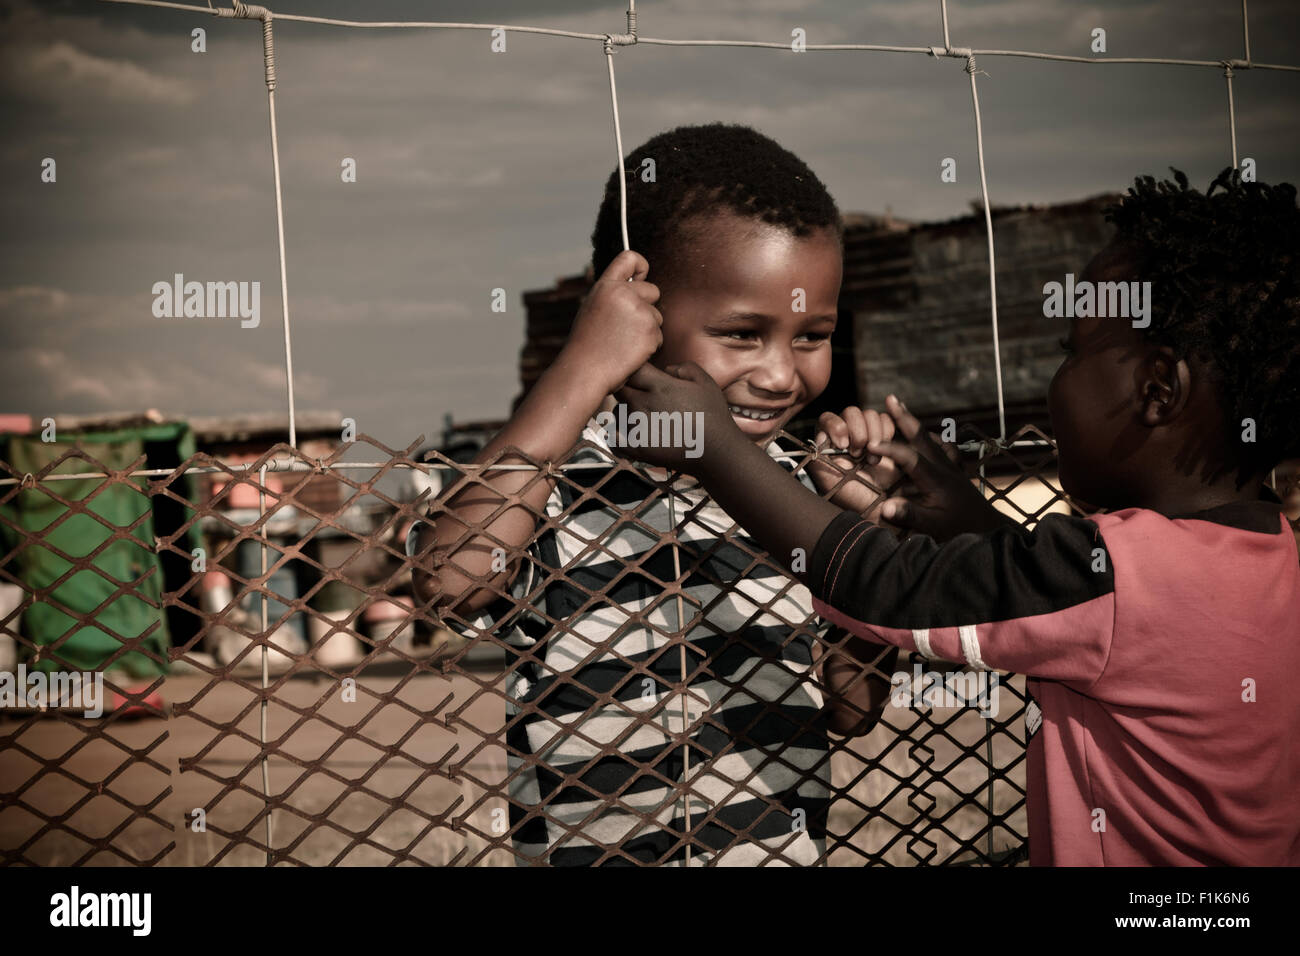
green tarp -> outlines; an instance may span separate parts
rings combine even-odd
[[[135,638],[154,627],[142,644],[163,659],[161,663],[136,650],[120,655],[109,666],[126,670],[133,677],[149,677],[165,672],[170,638],[165,614],[159,606],[163,588],[163,567],[154,547],[155,522],[145,477],[114,483],[98,478],[56,481],[20,492],[0,506],[6,520],[0,528],[8,556],[4,569],[19,578],[28,593],[50,586],[73,566],[52,549],[80,559],[110,540],[114,528],[125,530],[144,514],[144,520],[125,537],[110,543],[92,560],[96,570],[81,569],[54,588],[47,600],[34,601],[23,614],[22,633],[40,647],[50,646],[71,632],[71,636],[54,652],[61,660],[42,659],[28,669],[99,670],[123,645],[114,634]],[[0,435],[0,454],[18,474],[36,473],[67,451],[74,441],[102,465],[97,467],[79,458],[69,458],[54,469],[53,474],[124,469],[144,453],[146,443],[166,442],[176,459],[158,464],[147,462],[144,467],[168,467],[194,455],[194,437],[186,423],[171,423],[87,434],[59,435],[56,441],[42,442],[39,435]],[[71,510],[48,494],[47,490],[69,501],[84,501],[101,488],[85,507],[100,519]],[[186,476],[170,484],[171,491],[192,502],[192,479]],[[186,539],[177,539],[176,546],[189,550],[201,544],[197,529],[191,525]],[[59,608],[90,615],[99,626],[83,625]],[[20,536],[8,522],[38,535],[50,548]],[[115,597],[115,583],[139,582]],[[195,513],[185,508],[186,521]]]

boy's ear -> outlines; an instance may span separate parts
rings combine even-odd
[[[1139,367],[1138,385],[1140,389],[1142,423],[1149,427],[1156,427],[1169,424],[1182,414],[1188,403],[1191,393],[1191,370],[1186,360],[1176,358],[1171,349],[1164,346],[1150,349]]]

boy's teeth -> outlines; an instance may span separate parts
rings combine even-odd
[[[733,414],[742,417],[755,420],[768,420],[777,417],[777,411],[760,411],[751,409],[747,409],[739,406],[729,405],[729,411]]]

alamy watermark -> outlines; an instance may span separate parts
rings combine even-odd
[[[1043,316],[1049,318],[1066,318],[1115,317],[1131,319],[1133,328],[1146,328],[1150,325],[1151,281],[1107,282],[1075,281],[1074,273],[1066,273],[1064,284],[1052,281],[1043,285]]]
[[[19,664],[15,672],[0,672],[0,708],[21,708],[81,710],[86,718],[99,718],[104,712],[103,672],[27,672],[25,664]]]
[[[697,458],[701,456],[704,430],[704,412],[657,411],[651,412],[629,411],[626,404],[618,403],[613,411],[604,410],[596,414],[587,425],[600,434],[609,447],[643,448],[650,447],[685,449],[685,458]]]
[[[185,280],[183,274],[177,273],[171,283],[165,280],[154,283],[151,291],[155,297],[152,308],[153,315],[158,318],[240,318],[242,328],[257,328],[260,323],[260,281],[202,282]]]
[[[972,671],[968,670],[941,672],[923,670],[919,662],[914,664],[912,671],[896,671],[891,678],[890,703],[895,707],[920,709],[934,707],[977,707],[984,718],[997,717],[999,709],[999,678],[997,673],[986,670]]]
[[[148,936],[151,931],[152,894],[148,892],[83,892],[78,885],[72,885],[67,893],[56,893],[50,897],[50,926],[60,928],[93,927],[116,927],[129,928],[134,936]]]

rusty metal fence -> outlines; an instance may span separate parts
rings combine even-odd
[[[288,440],[241,468],[200,453],[168,468],[100,460],[75,442],[34,472],[0,461],[0,581],[22,588],[22,600],[0,618],[26,669],[99,673],[113,702],[94,718],[53,702],[0,710],[0,862],[38,865],[393,864],[508,865],[551,861],[518,851],[521,831],[543,820],[557,846],[579,841],[584,827],[612,809],[658,826],[660,807],[634,806],[619,792],[591,794],[597,807],[576,824],[546,800],[515,800],[511,782],[546,761],[516,747],[512,733],[537,707],[512,695],[507,678],[566,624],[543,620],[543,640],[524,652],[493,628],[441,617],[435,607],[411,600],[411,568],[401,531],[437,501],[394,497],[380,487],[385,476],[405,469],[464,474],[474,469],[436,454],[429,462],[363,435],[322,461],[297,449],[275,111],[274,19],[346,26],[507,30],[601,42],[608,68],[616,147],[623,158],[612,52],[636,44],[736,45],[790,49],[789,42],[662,40],[639,36],[630,3],[626,33],[586,33],[484,24],[354,22],[278,14],[239,2],[228,8],[117,0],[261,22],[271,123],[288,380]],[[660,632],[662,659],[682,662],[676,679],[654,672],[661,689],[618,736],[586,739],[592,762],[620,753],[620,741],[682,706],[681,723],[666,722],[662,754],[633,768],[686,804],[687,818],[664,859],[723,864],[730,849],[760,846],[758,864],[790,863],[789,844],[815,833],[816,864],[1017,863],[1025,858],[1024,687],[1019,677],[1002,675],[1003,705],[987,716],[972,707],[886,706],[878,725],[861,737],[828,734],[822,716],[787,721],[789,737],[813,740],[811,764],[785,764],[792,794],[826,789],[799,812],[753,781],[765,765],[783,763],[782,749],[767,751],[751,726],[719,725],[715,705],[689,710],[691,683],[714,678],[719,649],[700,642],[701,605],[690,600],[690,580],[703,566],[682,533],[693,514],[686,509],[659,540],[673,551],[673,574],[656,579],[662,593],[690,610]],[[998,436],[964,433],[969,463],[990,496],[1031,524],[1052,508],[1073,508],[1054,484],[1055,447],[1033,428],[1007,434],[1001,382],[992,224],[985,174],[975,56],[1024,56],[1087,63],[1177,64],[1222,69],[1227,84],[1232,161],[1238,162],[1232,86],[1235,69],[1300,70],[1251,61],[1243,1],[1244,58],[1215,61],[1080,57],[952,47],[942,2],[943,46],[816,45],[804,49],[907,53],[963,60],[972,99],[988,245],[992,341],[997,371]],[[762,701],[761,714],[780,718],[785,697],[795,687],[823,700],[827,692],[816,663],[830,646],[809,612],[786,622],[791,639],[807,640],[813,660],[788,672],[787,691]],[[339,485],[341,505],[324,509],[303,493],[309,485],[274,480],[294,472]],[[106,629],[106,614],[119,602],[139,602],[149,623],[132,633]],[[770,805],[752,825],[729,826],[726,807],[738,796]],[[37,610],[66,624],[54,640],[33,640],[22,622]],[[89,574],[103,595],[92,607],[68,603],[66,587]],[[69,655],[87,629],[113,646],[88,668],[84,655]],[[109,520],[95,504],[109,493],[135,501],[131,520]],[[761,756],[748,774],[721,770],[729,753],[747,745]],[[645,862],[614,842],[595,845],[594,863]],[[131,574],[116,578],[100,565],[111,549],[126,553]],[[887,672],[869,664],[862,671],[889,682],[896,672],[940,666],[917,658]],[[151,519],[163,501],[184,517],[159,534]],[[327,537],[346,542],[351,554],[324,561],[318,544]],[[721,796],[693,792],[704,778],[729,784]],[[583,787],[586,767],[562,772],[559,785]],[[374,447],[374,462],[343,461],[345,450]],[[640,476],[655,487],[646,502],[674,496],[668,483]],[[80,546],[68,542],[71,521],[91,531]],[[22,512],[55,516],[41,527],[13,518]],[[204,585],[216,570],[233,584],[228,592]],[[579,500],[597,501],[601,489],[573,484]],[[565,465],[547,469],[557,482],[575,482]],[[776,564],[750,550],[747,570]],[[700,744],[703,728],[721,732],[717,746]],[[652,673],[616,653],[630,675]],[[638,522],[638,511],[625,509],[618,522]],[[539,534],[558,519],[539,514]],[[789,439],[795,458],[812,453]],[[720,536],[739,548],[734,528]]]
[[[428,463],[410,457],[423,439],[397,451],[363,435],[325,459],[309,459],[282,443],[242,468],[200,453],[172,469],[150,469],[144,456],[111,470],[72,442],[36,473],[19,474],[0,461],[1,581],[23,587],[23,602],[0,621],[28,668],[76,672],[86,662],[69,651],[85,627],[104,634],[106,610],[117,601],[138,601],[152,610],[152,622],[137,634],[109,632],[115,649],[93,668],[120,701],[98,718],[59,704],[0,709],[0,860],[7,864],[204,865],[240,863],[498,865],[550,862],[518,851],[518,834],[534,820],[551,826],[555,849],[582,838],[583,828],[546,802],[514,800],[511,783],[521,772],[547,770],[547,758],[518,749],[511,734],[539,708],[512,696],[506,677],[567,627],[551,619],[536,649],[522,652],[499,632],[410,599],[412,565],[400,538],[412,519],[437,517],[442,505],[428,494],[401,501],[378,490],[384,475],[405,468],[482,476],[484,469],[434,454]],[[587,787],[597,805],[588,822],[613,809],[653,824],[662,813],[588,786],[586,773],[644,725],[663,733],[663,752],[638,763],[632,779],[653,778],[687,801],[701,779],[726,780],[730,794],[703,802],[664,858],[680,863],[682,849],[695,847],[697,864],[726,859],[723,850],[757,847],[763,863],[794,862],[770,836],[774,819],[790,824],[790,836],[816,834],[817,862],[833,865],[1018,862],[1026,853],[1024,683],[1001,674],[999,704],[991,709],[889,700],[875,729],[854,738],[828,733],[822,716],[787,719],[789,740],[811,741],[818,758],[797,768],[787,794],[828,786],[802,818],[746,775],[718,769],[761,717],[782,715],[784,697],[798,689],[830,698],[817,667],[793,667],[785,692],[761,694],[762,714],[746,727],[715,720],[720,700],[670,727],[659,723],[703,681],[721,678],[733,694],[747,689],[713,667],[737,647],[770,665],[789,666],[779,651],[750,647],[741,632],[706,646],[705,607],[690,597],[708,557],[685,541],[693,512],[683,507],[677,527],[656,536],[675,553],[675,576],[656,583],[664,598],[682,596],[689,609],[673,629],[656,629],[667,672],[616,654],[628,681],[654,674],[656,706],[633,711],[619,736],[584,733],[581,719],[555,734],[582,739],[592,752],[584,766],[561,773],[565,787]],[[1028,427],[1007,442],[971,440],[988,495],[1028,524],[1069,504],[1054,484],[1054,447]],[[612,505],[597,483],[576,480],[577,466],[557,465],[537,472],[573,484],[578,504],[598,504],[620,513],[610,530],[639,521],[644,509]],[[304,480],[289,487],[275,478],[296,472],[339,485],[342,501],[331,511],[314,507]],[[63,636],[38,643],[25,633],[21,620],[39,606],[64,615]],[[79,574],[100,578],[108,596],[91,608],[67,603],[65,586]],[[95,502],[114,490],[138,501],[135,520],[115,523],[100,515]],[[740,797],[770,804],[751,827],[727,827],[726,806]],[[789,624],[789,641],[808,636],[817,659],[829,647],[809,609]],[[125,548],[143,572],[123,581],[105,571],[100,557],[111,547]],[[52,543],[61,526],[76,521],[96,523],[80,547]],[[152,637],[168,614],[191,620],[160,653]],[[861,679],[945,666],[916,656],[888,673],[864,662]],[[657,488],[645,503],[676,493],[621,458],[608,476],[632,472]],[[162,533],[150,521],[164,502],[181,506],[185,519]],[[615,844],[600,847],[592,862],[648,862]],[[609,703],[610,693],[561,676],[589,698],[588,716]],[[226,595],[203,594],[204,580],[217,569],[235,584]],[[311,583],[291,595],[275,586],[287,569]],[[183,562],[190,571],[162,583],[161,555]],[[325,562],[316,547],[325,538],[342,539],[348,547]],[[762,552],[746,551],[746,574],[765,564],[785,573]],[[345,462],[342,455],[367,444],[381,461]],[[767,741],[751,772],[784,759]],[[564,524],[568,515],[539,516],[538,535]],[[32,570],[36,554],[56,560],[57,575]],[[13,514],[57,514],[36,530]],[[236,561],[240,547],[257,549],[260,568]],[[322,596],[342,586],[354,599],[327,605]],[[302,618],[308,640],[294,643],[288,626]],[[229,507],[255,489],[257,511]],[[571,580],[569,566],[543,570],[555,580]],[[784,435],[795,459],[813,452]],[[647,616],[634,615],[627,625],[654,629]],[[734,526],[720,536],[744,550]],[[691,760],[672,763],[685,746]]]
[[[428,463],[370,439],[382,462],[344,463],[345,445],[328,460],[308,460],[282,444],[241,469],[200,453],[173,469],[150,469],[144,457],[116,470],[105,468],[75,442],[36,474],[16,474],[6,462],[0,515],[54,509],[60,517],[36,531],[6,516],[0,578],[24,587],[23,603],[2,621],[28,666],[75,672],[84,663],[64,650],[85,627],[103,631],[104,609],[114,601],[137,600],[153,609],[155,622],[138,634],[111,633],[117,648],[96,667],[119,706],[93,719],[67,706],[12,708],[0,715],[0,857],[7,863],[49,864],[394,863],[511,865],[518,829],[532,819],[553,820],[545,803],[509,815],[508,735],[526,711],[508,719],[506,675],[521,657],[495,630],[440,618],[435,607],[409,602],[411,567],[398,533],[411,519],[439,512],[433,499],[395,500],[376,488],[386,473],[405,468],[475,472],[438,454]],[[826,834],[819,860],[833,865],[1018,860],[1025,836],[1023,686],[1007,677],[1001,706],[987,718],[971,707],[885,707],[879,726],[861,738],[827,734],[822,718],[789,724],[790,739],[813,734],[825,751],[791,789],[829,777],[829,799],[791,830]],[[629,730],[656,723],[694,683],[713,678],[712,665],[731,645],[702,650],[699,601],[691,603],[688,579],[699,574],[703,556],[683,545],[677,579],[661,582],[664,595],[684,594],[690,607],[680,627],[662,635],[667,661],[689,648],[693,671],[664,689],[657,707],[633,714]],[[714,709],[666,731],[665,756],[689,743],[694,760],[666,776],[662,759],[636,767],[684,796],[730,749],[748,744],[745,727],[725,726],[729,744],[711,753],[699,738]],[[726,829],[725,798],[698,812],[677,851],[711,828],[710,846],[748,846],[748,829]],[[274,478],[294,470],[337,483],[345,495],[339,509],[323,512]],[[1052,450],[1036,445],[998,453],[1019,462],[1021,478],[990,493],[1011,502],[1017,485],[1052,465]],[[40,604],[67,616],[65,636],[39,644],[24,633],[21,617]],[[64,584],[86,573],[103,578],[112,594],[95,608],[75,607],[60,598]],[[139,498],[138,519],[121,525],[105,521],[94,504],[112,488]],[[98,546],[72,550],[50,543],[58,528],[77,519],[103,528]],[[103,570],[99,557],[114,545],[137,551],[143,574],[119,581]],[[192,616],[193,631],[158,654],[150,639],[165,614]],[[163,500],[182,506],[187,518],[165,534],[141,533]],[[331,567],[314,556],[313,545],[326,536],[345,538],[354,553]],[[236,583],[223,607],[204,599],[202,582],[216,568]],[[176,586],[157,591],[160,555],[172,555],[192,569]],[[52,579],[33,581],[29,560],[38,550],[54,554],[65,569]],[[314,581],[295,596],[276,590],[276,580],[296,565]],[[732,796],[768,800],[784,820],[791,810],[741,777]],[[241,575],[235,556],[249,542],[262,553],[260,573]],[[322,610],[321,595],[340,585],[356,594],[349,607]],[[259,505],[255,515],[227,507],[242,488],[256,488]],[[131,654],[149,660],[160,673],[141,680],[122,668]],[[791,687],[824,689],[816,667],[795,673]],[[307,621],[310,640],[296,647],[285,636],[294,617]],[[401,608],[400,619],[379,627],[368,612],[381,604]],[[592,764],[620,750],[619,740],[592,739]],[[804,620],[790,620],[791,639],[816,631],[810,607]],[[289,515],[311,528],[289,538],[275,529]],[[609,793],[600,806],[653,818]],[[375,515],[364,530],[356,521],[358,504]],[[599,488],[583,485],[582,500],[602,500]],[[778,843],[763,859],[789,863]],[[599,862],[627,860],[613,845]],[[371,584],[353,570],[369,559]],[[514,753],[526,768],[546,758]],[[630,676],[651,672],[624,659]],[[338,655],[339,641],[351,641],[355,653]],[[612,475],[641,468],[620,460]],[[1055,491],[1027,520],[1060,499]],[[638,509],[621,513],[619,521],[637,522]],[[557,465],[556,480],[572,480],[572,473]],[[764,709],[781,714],[780,696]],[[677,534],[662,536],[677,552]]]

